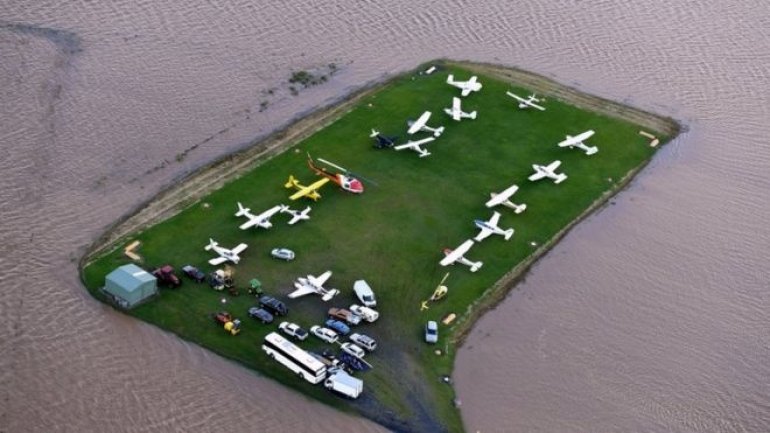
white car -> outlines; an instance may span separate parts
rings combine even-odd
[[[377,303],[373,292],[370,286],[366,282],[365,280],[357,280],[354,284],[354,291],[361,303],[368,307],[376,307]]]
[[[377,320],[380,314],[377,311],[365,306],[361,306],[354,304],[350,306],[350,311],[354,314],[361,317],[368,322],[373,322]]]
[[[350,342],[346,342],[341,345],[341,349],[345,352],[357,358],[363,358],[365,355],[365,351],[358,346]]]
[[[375,350],[377,346],[376,341],[372,338],[364,334],[354,333],[349,336],[349,339],[357,345],[371,352]]]
[[[278,328],[286,334],[298,340],[302,341],[306,339],[308,335],[308,333],[298,325],[294,323],[288,322],[283,322],[279,324]]]
[[[425,341],[428,343],[437,343],[438,337],[438,329],[437,322],[433,321],[428,321],[425,327]]]
[[[336,343],[338,340],[338,334],[334,331],[330,329],[323,327],[315,325],[316,326],[311,327],[310,332],[317,337],[322,340],[328,343]]]

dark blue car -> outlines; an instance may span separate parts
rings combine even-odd
[[[350,328],[344,323],[337,320],[329,319],[325,322],[325,326],[333,330],[342,335],[348,335],[350,332]]]

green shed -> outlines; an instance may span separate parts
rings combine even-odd
[[[120,267],[107,275],[105,282],[104,291],[113,297],[118,305],[124,308],[132,308],[132,307],[157,293],[157,280],[153,275],[141,268],[133,264],[128,264]]]

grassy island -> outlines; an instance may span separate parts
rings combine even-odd
[[[527,72],[492,65],[436,61],[357,92],[333,107],[322,109],[242,151],[214,163],[167,190],[113,227],[82,260],[82,278],[87,288],[99,299],[106,274],[130,260],[122,252],[128,242],[141,240],[142,267],[171,263],[177,270],[189,263],[209,272],[215,269],[206,262],[214,256],[203,248],[211,237],[227,248],[243,242],[249,245],[235,269],[236,286],[243,288],[255,277],[262,281],[265,292],[285,302],[291,311],[286,318],[307,328],[323,321],[329,306],[347,307],[356,301],[352,289],[353,281],[365,278],[377,295],[380,320],[354,329],[377,338],[379,348],[366,358],[375,368],[355,375],[365,381],[364,395],[355,402],[338,397],[319,385],[312,386],[266,356],[259,348],[265,334],[276,330],[281,317],[268,326],[252,319],[245,313],[257,300],[243,291],[234,297],[186,279],[180,289],[163,289],[153,300],[126,312],[255,370],[326,404],[363,415],[396,431],[463,431],[459,411],[453,406],[454,390],[440,378],[451,375],[456,348],[476,318],[501,298],[524,272],[577,222],[615,194],[648,162],[656,150],[639,130],[654,134],[663,144],[678,134],[678,126],[671,120],[588,95]],[[500,191],[515,183],[520,187],[512,201],[529,206],[521,215],[499,206],[501,228],[516,228],[510,242],[494,235],[473,247],[467,257],[485,262],[476,274],[459,264],[444,268],[438,265],[444,247],[453,248],[477,234],[473,219],[488,219],[493,211],[483,206],[492,191]],[[307,168],[307,154],[330,160],[377,182],[358,197],[330,184],[321,189],[321,201],[290,203],[284,184],[291,173],[306,185],[318,178]],[[433,154],[425,159],[410,151],[377,150],[368,136],[371,127],[406,142],[406,120],[415,118],[428,109],[434,114],[428,124],[446,126],[444,134],[427,147]],[[283,202],[297,209],[312,205],[311,219],[288,227],[288,215],[275,214],[271,230],[237,228],[246,220],[234,216],[238,200],[257,213]],[[342,293],[326,304],[314,295],[292,300],[286,298],[296,277],[333,270],[329,285]],[[478,110],[478,119],[455,122],[442,111],[461,91],[445,83],[449,72],[462,81],[476,74],[484,89],[462,99],[464,111]],[[545,164],[558,159],[569,178],[558,186],[547,180],[528,182],[533,163]],[[597,132],[589,142],[600,149],[591,157],[578,150],[556,147],[560,140],[591,128]],[[212,321],[209,314],[224,308],[243,320],[242,334],[232,337]],[[439,321],[451,312],[459,317],[448,326],[439,323],[440,338],[436,346],[423,343],[423,327],[427,320]],[[519,110],[506,90],[525,96],[533,92],[544,98],[547,111]],[[448,270],[448,295],[425,311],[419,309]],[[268,251],[279,246],[295,250],[297,259],[287,263],[271,258]],[[331,347],[312,336],[297,345],[309,351]],[[431,64],[438,67],[431,75],[421,73]]]

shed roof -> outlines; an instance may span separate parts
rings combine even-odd
[[[136,289],[146,282],[155,281],[156,279],[153,275],[141,268],[133,264],[128,264],[120,267],[108,274],[107,279],[123,288],[127,291],[131,291]]]

